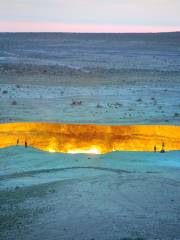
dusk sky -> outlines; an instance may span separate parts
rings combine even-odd
[[[0,32],[33,31],[81,32],[148,32],[171,31],[180,31],[180,0],[0,0]]]

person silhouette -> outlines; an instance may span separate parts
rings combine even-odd
[[[19,145],[19,139],[17,139],[16,144],[17,145]]]
[[[154,152],[156,152],[157,151],[156,144],[154,147]]]
[[[25,139],[25,148],[27,148],[28,144],[27,146],[27,141]]]
[[[165,153],[165,145],[163,141],[162,144],[162,148],[160,152],[161,153]]]

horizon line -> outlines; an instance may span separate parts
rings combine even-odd
[[[155,26],[133,25],[124,25],[118,24],[120,25],[104,24],[82,24],[76,23],[72,24],[60,23],[44,23],[19,22],[15,22],[14,24],[11,22],[1,22],[0,20],[0,32],[49,32],[47,33],[53,32],[74,33],[151,33],[172,32],[178,32],[180,31],[180,27],[178,26]]]
[[[3,34],[6,33],[59,33],[80,34],[153,34],[170,33],[180,33],[180,30],[176,30],[178,31],[158,31],[140,32],[139,31],[135,32],[131,31],[133,32],[90,32],[92,31],[88,32],[87,30],[87,32],[75,31],[0,31],[0,35],[2,32]]]

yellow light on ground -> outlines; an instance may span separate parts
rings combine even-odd
[[[68,150],[68,152],[66,153],[73,154],[77,154],[81,153],[90,154],[101,154],[100,150],[96,148],[93,148],[89,149],[78,149]]]
[[[55,153],[56,151],[53,149],[52,149],[47,150],[51,153]]]
[[[120,126],[106,125],[84,124],[71,124],[49,123],[42,123],[38,122],[26,123],[20,122],[18,123],[14,123],[0,124],[0,148],[2,148],[19,145],[25,145],[26,141],[29,148],[29,146],[52,153],[57,152],[76,154],[76,153],[97,154],[102,154],[114,151],[154,151],[154,149],[161,151],[164,144],[165,151],[180,150],[180,126],[166,125],[138,125]]]

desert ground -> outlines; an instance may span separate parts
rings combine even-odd
[[[86,123],[113,125],[148,124],[179,125],[180,119],[180,33],[154,34],[101,35],[57,34],[29,34],[1,34],[0,43],[0,123],[23,122],[52,122],[81,124]],[[0,239],[5,240],[160,240],[180,240],[180,151],[165,152],[164,154],[151,152],[114,152],[106,154],[70,154],[43,152],[30,147],[14,146],[0,149]]]
[[[179,152],[170,152],[165,154],[153,153],[116,152],[104,155],[73,155],[41,152],[34,149],[21,147],[13,147],[0,150],[1,157],[0,166],[0,192],[1,212],[0,233],[2,239],[126,239],[130,240],[139,239],[160,239],[164,240],[179,239],[180,233],[179,223],[180,208],[179,204],[180,194],[180,156]]]

